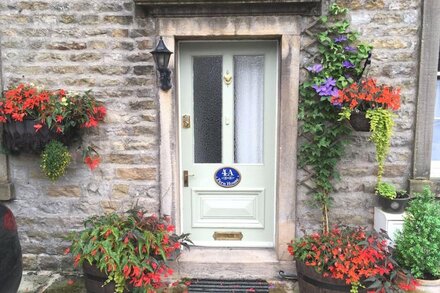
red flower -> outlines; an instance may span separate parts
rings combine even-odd
[[[100,163],[100,157],[96,155],[92,157],[90,156],[85,157],[84,161],[85,165],[86,163],[92,172]]]
[[[70,248],[66,248],[64,251],[64,255],[66,255],[70,253]]]
[[[34,127],[36,132],[37,132],[44,126],[41,124],[36,124],[32,127]]]
[[[61,115],[57,115],[56,117],[56,121],[59,123],[61,123],[63,119],[63,116]]]

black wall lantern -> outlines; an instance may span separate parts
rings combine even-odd
[[[150,52],[153,56],[157,71],[159,71],[160,75],[160,88],[165,91],[171,90],[171,80],[170,76],[171,72],[168,68],[170,57],[172,53],[165,45],[161,36],[160,39],[155,49]]]

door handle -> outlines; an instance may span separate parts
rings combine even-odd
[[[184,187],[188,187],[189,185],[189,176],[194,176],[194,174],[189,174],[188,170],[184,170],[183,173],[183,183]]]

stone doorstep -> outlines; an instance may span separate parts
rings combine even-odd
[[[233,248],[219,248],[197,247],[191,247],[190,251],[184,251],[182,255],[170,266],[174,269],[176,278],[194,278],[237,279],[243,279],[247,278],[252,279],[258,278],[271,280],[279,278],[279,271],[282,270],[287,274],[292,274],[296,272],[295,266],[293,261],[279,261],[273,249],[255,249]]]

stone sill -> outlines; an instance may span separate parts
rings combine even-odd
[[[274,249],[256,248],[220,248],[198,247],[192,247],[189,251],[185,250],[182,254],[172,265],[175,271],[180,278],[188,277],[195,278],[221,278],[240,279],[251,278],[274,279],[279,276],[279,271],[282,270],[288,274],[295,273],[295,266],[293,261],[279,261],[277,257]]]
[[[223,0],[219,1],[189,0],[180,1],[172,0],[134,0],[135,4],[143,8],[144,13],[149,16],[158,17],[164,16],[169,17],[204,16],[226,16],[249,15],[319,15],[321,12],[321,0],[282,0],[278,1],[264,0]]]

